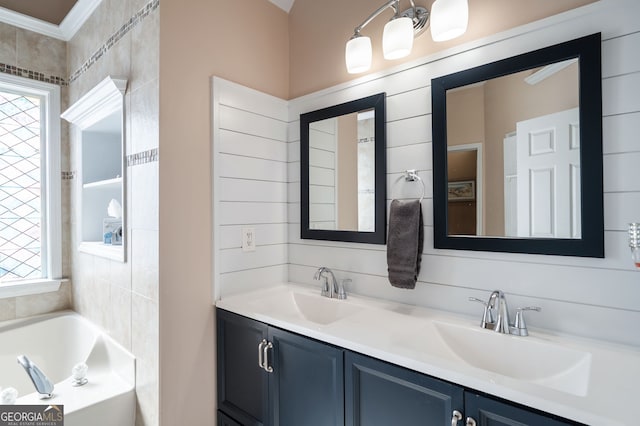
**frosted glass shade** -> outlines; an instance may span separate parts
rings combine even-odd
[[[402,58],[410,54],[412,49],[414,36],[413,23],[412,19],[407,17],[402,17],[393,19],[385,25],[383,35],[383,54],[385,59],[390,60]]]
[[[453,39],[465,33],[468,25],[468,4],[467,0],[436,0],[432,6],[431,15],[431,33],[434,41],[444,41]]]
[[[345,54],[345,59],[348,72],[352,74],[364,72],[368,70],[371,66],[372,60],[372,47],[370,37],[358,36],[349,40],[346,45]]]

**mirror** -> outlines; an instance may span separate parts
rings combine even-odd
[[[301,136],[301,239],[312,239],[383,244],[386,240],[386,168],[385,145],[385,93],[380,93],[372,96],[300,115]]]
[[[604,257],[602,182],[602,133],[601,44],[599,33],[432,80],[434,182],[434,247],[439,248],[600,257]]]

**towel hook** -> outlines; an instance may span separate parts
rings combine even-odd
[[[426,190],[425,184],[424,183],[422,179],[420,178],[415,169],[409,169],[404,171],[404,176],[399,177],[396,181],[396,182],[401,179],[404,178],[406,182],[412,182],[419,181],[422,185],[422,194],[420,198],[420,202],[422,202],[424,198]]]

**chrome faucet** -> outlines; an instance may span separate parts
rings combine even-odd
[[[507,334],[510,334],[509,328],[510,324],[509,317],[509,313],[506,299],[504,293],[499,290],[495,290],[490,295],[488,303],[488,309],[496,313],[493,329],[495,332]]]
[[[470,301],[478,302],[484,305],[483,317],[480,326],[483,328],[492,330],[497,333],[517,335],[520,336],[528,336],[528,330],[524,318],[523,311],[530,310],[539,312],[542,308],[534,306],[517,308],[516,317],[514,323],[510,323],[509,312],[505,294],[499,290],[494,290],[490,296],[488,302],[472,297],[469,298]]]
[[[338,283],[333,272],[329,268],[325,267],[321,267],[314,273],[314,280],[318,280],[323,279],[323,282],[321,291],[321,295],[325,297],[331,298],[335,298],[343,300],[347,298],[344,285]],[[331,283],[329,283],[329,278],[331,279]],[[329,276],[328,278],[327,273]]]
[[[18,363],[23,367],[29,376],[37,391],[40,395],[40,399],[50,399],[53,395],[54,386],[46,375],[25,355],[21,355],[17,357]]]

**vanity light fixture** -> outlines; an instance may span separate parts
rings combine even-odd
[[[354,30],[354,34],[346,44],[345,59],[348,72],[354,74],[367,71],[371,67],[372,57],[372,46],[370,37],[360,35],[361,30],[384,11],[389,8],[393,10],[394,14],[390,21],[385,25],[383,33],[383,55],[386,60],[393,60],[408,56],[411,52],[413,45],[413,39],[425,31],[431,13],[426,8],[415,5],[414,0],[410,0],[411,8],[400,12],[399,5],[399,0],[388,0],[359,25]],[[431,18],[431,28],[432,38],[436,41],[445,41],[462,35],[466,30],[468,19],[468,5],[467,0],[436,0],[432,7]]]

